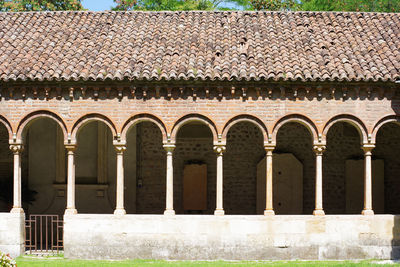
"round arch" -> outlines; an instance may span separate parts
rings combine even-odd
[[[66,125],[61,117],[54,113],[46,110],[41,110],[33,112],[32,112],[27,115],[21,120],[17,129],[16,137],[18,142],[23,142],[23,137],[26,130],[29,126],[30,125],[35,121],[42,118],[49,118],[55,121],[60,127],[63,133],[64,139],[65,140],[66,140],[68,135],[67,133],[67,129]]]
[[[225,125],[222,132],[222,142],[226,142],[227,135],[231,127],[238,123],[243,122],[249,122],[257,126],[262,133],[263,135],[264,142],[268,141],[269,139],[268,131],[264,123],[259,119],[258,118],[251,115],[239,115],[230,119]]]
[[[171,142],[175,143],[176,139],[176,136],[180,128],[184,125],[191,122],[200,122],[208,126],[212,133],[213,137],[213,141],[216,142],[218,141],[218,134],[217,129],[214,123],[208,118],[202,115],[198,114],[189,114],[179,119],[174,125],[172,129],[171,136]]]
[[[336,123],[341,122],[346,122],[352,125],[356,128],[360,135],[361,143],[368,143],[368,135],[367,130],[364,123],[358,118],[352,115],[344,114],[342,115],[338,115],[330,119],[325,125],[323,129],[322,137],[322,141],[326,143],[327,135],[328,133],[330,128]]]
[[[399,125],[400,127],[400,116],[396,115],[389,115],[379,120],[375,125],[372,132],[371,137],[371,143],[375,144],[376,142],[376,138],[380,128],[385,124],[392,122],[393,122]]]
[[[88,114],[82,117],[75,122],[72,128],[71,136],[72,142],[72,143],[76,143],[77,139],[76,138],[79,131],[82,127],[90,122],[95,121],[100,121],[104,123],[108,126],[111,131],[113,135],[113,137],[117,136],[117,132],[115,126],[110,119],[105,116],[101,114],[94,113],[92,114]]]
[[[12,140],[13,136],[13,132],[11,124],[10,124],[6,118],[1,115],[0,116],[0,123],[4,125],[4,126],[7,130],[9,138],[9,140]]]
[[[126,142],[126,137],[131,127],[141,122],[145,122],[145,121],[154,123],[160,130],[162,134],[162,138],[164,143],[168,142],[167,141],[167,132],[166,128],[164,124],[160,119],[153,115],[149,114],[139,114],[132,117],[126,121],[122,128],[121,133],[121,140],[122,142]]]
[[[291,114],[293,115],[288,115],[278,120],[275,124],[273,128],[272,135],[272,143],[276,143],[277,139],[277,135],[279,131],[280,128],[287,123],[294,122],[299,123],[307,128],[307,129],[310,133],[312,138],[312,140],[315,144],[318,140],[318,132],[317,128],[313,122],[308,118],[302,115],[296,114]]]

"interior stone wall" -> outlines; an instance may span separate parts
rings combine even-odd
[[[142,122],[137,125],[137,183],[138,185],[136,191],[136,213],[141,214],[161,214],[165,211],[166,171],[166,153],[163,147],[161,131],[156,125],[150,122]]]
[[[274,153],[291,153],[302,163],[303,167],[303,214],[312,214],[315,204],[315,155],[313,151],[312,137],[307,128],[299,123],[291,122],[282,126],[278,131],[276,148]]]
[[[12,184],[13,170],[13,155],[9,147],[9,141],[8,132],[5,126],[1,124],[0,129],[0,182],[3,186],[7,184],[7,185]],[[6,188],[1,188],[0,192],[0,212],[8,212],[11,207],[3,198],[9,199],[12,195],[10,191],[9,193]]]
[[[257,163],[266,155],[262,145],[262,134],[256,126],[248,122],[235,124],[229,131],[224,159],[224,207],[226,214],[256,214],[256,179]],[[324,208],[327,214],[344,214],[346,209],[345,184],[345,160],[350,159],[363,159],[363,155],[357,130],[349,124],[343,123],[337,123],[329,130],[327,148],[323,158]],[[163,148],[160,130],[153,123],[142,123],[138,129],[138,161],[143,187],[137,189],[137,213],[150,213],[161,214],[165,207],[165,152]],[[182,206],[182,181],[184,164],[193,161],[205,162],[208,167],[207,197],[208,201],[206,214],[212,214],[215,208],[215,195],[216,157],[213,147],[211,138],[178,138],[174,155],[174,207],[177,214],[184,213]],[[279,131],[277,137],[277,144],[274,154],[291,153],[303,164],[303,214],[312,214],[315,204],[315,157],[310,131],[300,123],[286,123]],[[384,150],[390,150],[390,143]],[[387,155],[394,158],[394,155]]]
[[[165,181],[166,153],[162,146],[161,133],[157,126],[149,122],[143,122],[132,129],[128,136],[128,148],[125,154],[125,205],[128,213],[162,214],[165,208]],[[250,123],[238,123],[228,132],[227,149],[224,155],[224,207],[227,214],[256,214],[256,165],[266,155],[262,145],[262,136],[258,128]],[[37,201],[30,207],[23,206],[30,212],[63,214],[65,206],[65,196],[59,196],[53,186],[55,173],[54,157],[55,149],[55,131],[58,126],[53,122],[45,119],[36,121],[31,125],[26,137],[27,142],[22,158],[23,180],[29,179],[30,187],[38,192]],[[323,157],[323,185],[324,209],[327,214],[344,214],[346,209],[345,174],[345,161],[351,159],[363,159],[359,135],[354,127],[346,123],[338,123],[333,125],[328,134],[327,147]],[[185,213],[182,206],[183,172],[184,164],[190,162],[203,162],[207,164],[207,209],[203,214],[212,214],[215,208],[216,160],[211,135],[200,137],[187,132],[178,138],[174,155],[174,206],[177,213]],[[277,146],[274,153],[291,153],[303,164],[303,214],[311,214],[314,207],[315,173],[315,157],[312,147],[311,135],[305,127],[297,123],[287,123],[278,131]],[[400,213],[400,156],[400,126],[393,124],[385,124],[378,133],[376,147],[373,151],[373,159],[384,159],[385,173],[385,213],[396,214]],[[111,142],[108,143],[108,184],[107,195],[102,198],[98,196],[95,188],[85,191],[77,186],[78,212],[97,213],[112,213],[115,205],[115,152]],[[8,147],[8,137],[5,127],[0,127],[0,179],[10,179],[12,175],[12,154]],[[9,211],[3,202],[0,206],[1,211]],[[107,202],[100,205],[101,199]]]
[[[373,158],[378,159],[384,159],[384,173],[385,177],[384,182],[385,197],[384,201],[385,205],[385,213],[394,214],[400,214],[400,126],[394,123],[389,123],[382,126],[378,132],[375,149],[373,151]]]
[[[346,214],[346,194],[345,190],[346,186],[345,173],[346,160],[352,159],[355,160],[364,158],[364,154],[361,148],[360,135],[355,127],[345,122],[340,122],[333,125],[329,130],[327,137],[327,145],[323,157],[323,205],[326,214]],[[360,179],[364,179],[361,176]]]
[[[25,140],[25,148],[27,148],[27,159],[22,161],[23,165],[28,167],[27,177],[24,177],[28,182],[29,189],[37,192],[34,202],[24,208],[26,214],[63,214],[66,206],[66,198],[57,194],[57,191],[53,185],[56,180],[56,134],[58,125],[52,119],[40,119],[34,122],[29,126],[27,136]],[[23,202],[27,200],[22,195]]]
[[[213,144],[212,137],[189,138],[184,137],[180,138],[178,137],[174,154],[174,206],[176,214],[182,214],[186,212],[183,209],[183,173],[185,164],[198,163],[203,163],[207,165],[207,209],[201,212],[204,214],[213,214],[215,209],[216,175],[216,155],[213,149]]]
[[[257,192],[256,188],[257,182],[257,164],[265,155],[265,151],[263,145],[263,136],[257,125],[247,122],[240,122],[231,127],[228,133],[227,138],[226,151],[223,158],[224,168],[224,207],[226,214],[256,214],[256,202]]]

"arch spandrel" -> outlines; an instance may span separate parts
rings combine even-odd
[[[30,125],[35,121],[42,118],[49,118],[56,122],[60,127],[62,131],[64,138],[65,142],[67,140],[68,134],[67,127],[63,119],[58,115],[53,112],[45,110],[38,110],[40,111],[36,111],[32,112],[25,116],[23,118],[19,123],[16,134],[16,142],[23,142],[23,137],[26,130],[29,126]]]
[[[77,135],[80,130],[81,129],[87,124],[93,121],[98,121],[102,122],[107,125],[111,132],[113,136],[113,139],[117,137],[118,136],[116,128],[114,124],[109,118],[104,115],[95,113],[91,114],[88,114],[78,119],[73,125],[71,134],[68,140],[68,143],[76,144],[77,139]]]
[[[318,129],[315,124],[312,120],[302,115],[298,114],[293,114],[285,116],[284,117],[278,120],[275,124],[271,135],[271,139],[272,143],[276,144],[277,139],[277,135],[279,131],[280,128],[287,123],[293,122],[298,123],[306,127],[309,132],[310,132],[313,143],[318,143],[320,140],[319,136]]]
[[[121,130],[121,142],[126,142],[126,138],[132,126],[142,122],[149,122],[153,123],[160,129],[162,136],[163,143],[169,142],[168,141],[167,131],[165,125],[160,119],[153,115],[149,114],[138,114],[128,119],[124,124]]]
[[[360,119],[352,115],[344,114],[342,115],[338,115],[330,119],[325,125],[323,129],[322,136],[322,142],[326,142],[328,133],[330,128],[335,124],[339,122],[344,122],[348,123],[352,125],[356,128],[360,135],[360,139],[362,144],[365,144],[370,142],[369,138],[368,137],[368,132],[363,121]]]
[[[205,116],[204,115],[196,114],[190,114],[181,118],[174,124],[170,137],[170,141],[174,143],[176,142],[176,137],[178,132],[180,128],[188,123],[193,122],[200,122],[204,124],[209,127],[210,131],[212,132],[213,138],[214,143],[217,143],[219,139],[218,137],[218,133],[217,128],[214,122]]]

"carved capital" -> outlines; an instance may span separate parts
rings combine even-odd
[[[226,149],[227,148],[223,145],[215,145],[213,149],[214,149],[214,152],[221,156],[222,156]]]
[[[10,146],[10,150],[14,153],[12,154],[20,154],[23,150],[23,145],[21,144],[11,144]]]
[[[322,156],[325,150],[326,150],[326,146],[324,145],[314,145],[313,149],[317,156]]]
[[[272,156],[273,152],[273,151],[275,148],[275,146],[273,145],[264,145],[264,150],[265,148],[266,153],[268,156]]]
[[[124,145],[114,145],[115,151],[116,149],[117,154],[123,154],[126,149],[126,146]]]
[[[164,144],[163,147],[167,152],[168,153],[172,153],[174,150],[176,146],[175,145],[171,143],[166,143],[168,144]]]
[[[75,150],[77,146],[76,145],[68,144],[64,146],[66,147],[65,148],[68,152],[69,153],[73,153]]]
[[[362,147],[362,148],[364,152],[365,156],[370,156],[372,155],[372,151],[375,147],[375,145],[373,144],[364,144]]]

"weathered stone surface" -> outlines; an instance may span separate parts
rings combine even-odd
[[[15,213],[0,213],[0,251],[9,254],[13,257],[16,257],[20,255],[24,252],[25,231],[24,224],[24,218],[25,214]]]
[[[182,260],[213,260],[217,259],[236,260],[297,259],[363,259],[367,258],[388,259],[398,254],[396,246],[392,250],[393,238],[392,234],[398,226],[394,224],[395,216],[389,215],[363,216],[359,215],[329,216],[320,217],[300,215],[294,216],[277,216],[271,217],[234,215],[230,216],[186,215],[167,216],[159,215],[128,215],[120,217],[109,215],[79,215],[64,216],[65,222],[64,236],[65,240],[65,257],[70,258],[109,259],[142,258]]]

